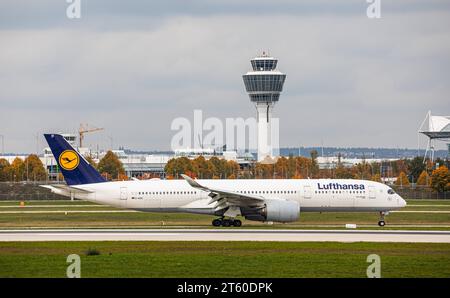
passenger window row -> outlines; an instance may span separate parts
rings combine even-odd
[[[297,192],[298,191],[289,190],[279,191],[281,190],[277,190],[273,191],[237,191],[238,193],[247,194],[296,194]]]
[[[333,193],[339,194],[343,193],[358,194],[362,194],[366,192],[364,191],[315,191],[316,194],[326,194],[331,193],[335,194]]]
[[[138,192],[139,195],[166,195],[171,194],[169,195],[176,194],[184,195],[189,194],[197,194],[197,191],[166,191],[168,192],[163,191],[161,192]],[[279,190],[276,190],[272,191],[237,191],[237,193],[248,194],[296,194],[297,192],[298,191],[288,190],[281,191]]]
[[[197,194],[197,192],[195,191],[166,191],[168,192],[162,191],[163,192],[159,191],[161,192],[138,192],[139,195],[160,195],[177,194]]]

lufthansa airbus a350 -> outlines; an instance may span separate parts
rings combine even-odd
[[[184,180],[164,180],[156,179],[107,182],[60,134],[44,134],[67,184],[42,185],[58,194],[117,207],[152,212],[182,212],[217,216],[212,222],[213,226],[242,226],[240,217],[256,221],[291,222],[299,220],[300,212],[376,212],[380,213],[379,226],[385,226],[384,216],[389,212],[406,206],[406,202],[388,186],[381,183],[363,180],[341,179],[254,179],[196,180],[182,174]]]

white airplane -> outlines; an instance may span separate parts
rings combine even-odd
[[[390,211],[406,206],[406,202],[389,187],[381,183],[363,180],[339,179],[257,179],[195,180],[183,174],[184,180],[163,180],[157,179],[108,182],[59,134],[44,134],[67,184],[42,185],[58,194],[112,206],[150,212],[182,212],[218,216],[212,222],[212,226],[241,226],[242,222],[237,217],[243,217],[249,220],[265,222],[291,222],[299,220],[300,212],[380,212],[379,226],[385,226],[384,216]]]

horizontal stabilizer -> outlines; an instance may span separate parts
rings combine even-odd
[[[69,193],[82,193],[86,194],[95,192],[93,191],[92,191],[84,189],[77,187],[59,184],[54,184],[50,185],[38,185],[41,187],[49,189],[55,192],[55,190],[57,190]]]

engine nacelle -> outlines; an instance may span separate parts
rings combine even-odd
[[[300,204],[296,201],[276,199],[270,199],[266,201],[265,206],[261,209],[254,213],[245,214],[245,218],[249,220],[264,221],[287,222],[291,222],[299,220],[300,210]]]

